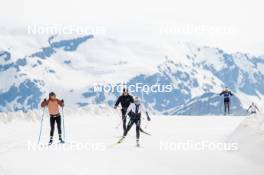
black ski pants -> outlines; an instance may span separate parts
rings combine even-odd
[[[122,117],[123,131],[125,133],[127,127],[126,122],[127,122],[126,119],[126,115],[125,117],[127,110],[127,108],[123,108],[121,109]]]
[[[224,107],[225,115],[227,115],[227,113],[230,114],[230,100],[228,99],[229,100],[225,100],[224,103]]]
[[[124,133],[124,135],[125,137],[133,125],[134,123],[136,126],[136,138],[139,139],[140,137],[140,131],[141,119],[140,115],[136,115],[138,116],[134,116],[130,117],[130,119],[126,129]]]
[[[51,128],[50,132],[50,136],[53,137],[54,133],[55,126],[55,122],[56,122],[59,136],[61,136],[61,131],[62,133],[61,128],[61,118],[60,114],[56,114],[58,115],[50,115],[50,126]]]

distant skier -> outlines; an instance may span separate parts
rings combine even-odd
[[[134,100],[132,96],[128,93],[128,89],[124,88],[123,90],[123,94],[120,96],[119,97],[116,102],[114,108],[117,109],[117,107],[121,102],[121,107],[122,107],[121,111],[122,115],[123,131],[125,132],[126,128],[126,113],[128,108],[130,104],[134,102]]]
[[[64,100],[60,100],[56,98],[56,94],[54,92],[50,92],[52,93],[49,93],[49,98],[48,100],[44,99],[41,104],[41,106],[42,108],[47,107],[50,115],[50,128],[51,126],[50,135],[50,139],[49,144],[52,144],[53,142],[53,138],[54,132],[55,122],[57,123],[57,127],[59,136],[59,140],[61,143],[65,143],[64,142],[62,138],[61,123],[61,116],[59,111],[59,107],[64,107]]]
[[[250,114],[256,114],[258,110],[260,112],[259,108],[258,108],[254,102],[252,102],[252,103],[247,110],[247,112],[250,112]]]
[[[228,115],[226,114],[230,115],[230,96],[233,96],[232,92],[226,87],[219,95],[222,96],[223,94],[224,98],[224,105],[225,115]]]
[[[143,104],[140,103],[140,99],[137,97],[136,96],[134,103],[131,103],[126,112],[125,116],[129,115],[130,119],[127,127],[124,133],[122,138],[117,142],[120,143],[125,139],[125,138],[127,134],[133,125],[134,123],[136,126],[136,143],[138,148],[140,146],[139,141],[140,135],[141,121],[141,117],[142,113],[146,113],[147,119],[149,121],[151,120]]]

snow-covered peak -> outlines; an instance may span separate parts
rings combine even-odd
[[[37,38],[27,38],[24,40],[20,38],[17,46],[14,37],[4,38],[10,41],[1,46],[0,59],[1,64],[0,69],[1,73],[0,80],[6,83],[0,85],[0,97],[1,101],[0,106],[1,111],[26,110],[37,108],[41,99],[46,96],[49,91],[55,91],[59,96],[64,98],[70,106],[101,104],[113,105],[119,93],[115,92],[111,93],[97,92],[90,93],[90,88],[99,83],[104,85],[126,83],[130,84],[141,83],[145,84],[149,86],[157,84],[166,85],[172,85],[174,89],[169,93],[147,93],[137,92],[133,94],[142,97],[149,108],[164,113],[178,108],[196,98],[203,98],[203,94],[210,93],[218,94],[226,85],[234,92],[241,103],[237,103],[240,107],[245,108],[250,103],[248,99],[261,99],[264,94],[264,88],[261,83],[264,78],[262,67],[264,67],[264,58],[252,56],[248,54],[238,53],[231,54],[217,48],[203,47],[190,43],[145,43],[141,40],[140,44],[116,38],[90,35],[70,37],[54,36],[46,38],[46,42]],[[262,106],[262,100],[258,100],[257,103]],[[6,49],[13,48],[19,47],[20,51],[13,49]]]

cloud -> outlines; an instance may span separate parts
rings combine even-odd
[[[264,11],[260,8],[264,5],[262,1],[256,0],[247,0],[243,1],[235,0],[199,0],[154,0],[156,1],[140,0],[127,1],[121,0],[89,0],[85,1],[81,0],[69,0],[65,1],[59,0],[9,0],[1,3],[0,19],[5,27],[19,25],[24,27],[30,24],[41,24],[50,25],[55,24],[72,25],[103,25],[107,28],[114,34],[122,33],[128,34],[132,34],[136,33],[143,36],[147,34],[151,31],[158,31],[160,26],[167,25],[176,27],[189,25],[198,28],[203,26],[219,28],[232,28],[236,30],[230,35],[226,35],[222,32],[217,32],[212,35],[212,32],[206,32],[206,30],[197,34],[197,30],[192,28],[189,34],[178,32],[178,35],[173,35],[170,37],[179,38],[199,42],[196,44],[211,44],[231,50],[241,50],[248,52],[261,53],[262,49],[256,44],[264,42],[263,34],[264,24],[260,18],[264,16]]]

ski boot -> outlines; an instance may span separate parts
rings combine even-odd
[[[140,147],[139,140],[138,138],[136,141],[136,147]]]
[[[59,143],[63,144],[64,143],[65,143],[63,139],[62,138],[61,134],[59,134]]]
[[[120,137],[122,138],[116,143],[118,144],[122,143],[125,138],[125,136]]]
[[[53,142],[53,137],[50,137],[50,141],[49,141],[48,145],[51,145]]]

